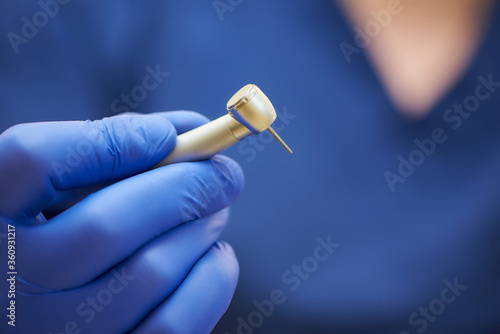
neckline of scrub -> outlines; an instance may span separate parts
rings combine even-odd
[[[391,114],[403,123],[414,125],[436,124],[442,120],[442,113],[456,102],[456,96],[460,96],[472,76],[474,81],[478,75],[487,75],[492,72],[482,73],[478,70],[485,61],[491,57],[490,53],[494,51],[498,52],[498,48],[495,49],[495,31],[500,29],[500,4],[496,3],[492,4],[491,14],[488,15],[488,22],[483,29],[481,36],[481,41],[477,44],[476,49],[468,63],[468,66],[464,68],[458,78],[437,100],[424,117],[418,118],[412,118],[407,116],[395,106],[381,79],[364,49],[358,54],[360,63],[361,70],[366,74],[366,79],[372,82],[376,91],[383,96],[384,101],[390,106]],[[331,1],[335,7],[340,25],[351,42],[354,38],[353,31],[351,24],[343,11],[342,6],[337,0]]]

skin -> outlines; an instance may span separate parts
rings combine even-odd
[[[416,119],[425,117],[439,101],[460,79],[478,51],[487,27],[492,1],[486,0],[400,0],[401,13],[391,15],[390,23],[377,35],[371,38],[371,42],[365,50],[383,86],[396,108],[405,116]],[[386,9],[391,0],[377,0],[363,1],[339,0],[348,19],[353,27],[357,26],[364,30],[367,23],[374,20],[371,11],[377,12]]]

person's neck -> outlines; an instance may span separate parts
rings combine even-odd
[[[380,13],[392,8],[394,12],[379,34],[371,37],[367,50],[377,72],[394,104],[404,113],[410,117],[419,118],[425,116],[432,108],[463,74],[478,47],[485,25],[486,10],[492,2],[488,0],[400,0],[396,11],[393,4],[399,2],[394,0],[374,0],[366,1],[339,0],[353,25],[365,30],[368,22],[377,21],[373,13]]]
[[[492,2],[488,0],[401,0],[374,0],[366,1],[338,0],[350,13],[360,19],[365,18],[372,18],[370,12],[385,9],[395,3],[399,3],[399,7],[403,9],[398,16],[406,18],[403,20],[398,20],[399,24],[413,25],[417,21],[420,27],[423,19],[428,23],[441,23],[442,21],[458,17],[468,17],[484,10],[485,6],[489,5]],[[403,10],[407,8],[411,10]]]

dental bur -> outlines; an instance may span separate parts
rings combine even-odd
[[[205,160],[230,147],[250,135],[257,134],[267,130],[286,148],[288,152],[294,153],[272,128],[271,125],[277,117],[274,107],[266,95],[256,86],[256,85],[250,84],[240,89],[229,101],[226,106],[229,113],[206,124],[182,134],[177,137],[176,145],[170,154],[155,167],[157,167],[180,162]]]

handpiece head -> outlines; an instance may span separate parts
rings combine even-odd
[[[268,129],[277,117],[274,107],[266,95],[254,84],[248,84],[239,90],[227,103],[227,109],[230,116],[249,129],[254,134],[260,133]]]
[[[254,134],[258,134],[266,130],[268,130],[290,153],[294,153],[271,127],[277,116],[275,109],[267,96],[254,84],[248,84],[239,90],[227,103],[227,109],[231,117],[243,125],[251,132]]]

